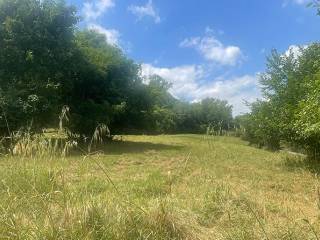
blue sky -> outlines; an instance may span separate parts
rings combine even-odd
[[[142,75],[158,74],[172,83],[171,93],[178,98],[189,101],[198,101],[207,97],[212,97],[227,100],[234,106],[234,115],[248,111],[243,101],[253,101],[261,96],[257,74],[264,71],[266,55],[274,48],[285,53],[288,49],[297,50],[296,46],[305,45],[320,40],[320,17],[316,16],[315,9],[305,7],[309,0],[232,0],[228,1],[214,0],[81,0],[67,0],[67,2],[76,5],[83,18],[79,28],[89,28],[105,34],[109,43],[120,47],[130,57],[142,64]]]

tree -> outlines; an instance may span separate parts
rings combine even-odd
[[[273,108],[274,107],[271,102],[263,101],[257,101],[251,105],[251,113],[242,118],[241,124],[245,128],[244,137],[248,141],[253,144],[256,144],[260,147],[265,147],[272,150],[278,150],[280,147],[280,142],[281,138],[279,128],[279,123],[276,112]]]
[[[35,134],[45,128],[57,126],[61,109],[70,109],[68,126],[73,132],[90,137],[97,126],[103,124],[108,125],[113,135],[131,132],[159,133],[190,132],[204,132],[208,126],[213,126],[217,129],[226,129],[232,119],[232,108],[227,102],[214,99],[206,99],[199,103],[190,104],[179,101],[170,94],[170,83],[158,76],[152,76],[148,79],[141,78],[141,66],[130,59],[118,48],[107,43],[105,36],[94,31],[85,30],[79,31],[76,27],[79,19],[74,7],[66,5],[63,0],[0,0],[0,135],[6,135],[23,127],[30,127]]]
[[[318,123],[319,119],[318,108],[319,80],[320,64],[318,60],[320,57],[320,44],[312,44],[307,47],[301,47],[297,53],[292,51],[288,54],[279,54],[274,50],[268,59],[267,70],[261,77],[261,83],[263,87],[263,92],[265,97],[265,101],[258,101],[252,105],[252,112],[247,116],[246,127],[246,134],[250,141],[273,148],[280,148],[279,141],[283,140],[294,146],[297,145],[304,147],[309,153],[314,154],[320,146],[320,136],[318,130]]]
[[[299,65],[300,71],[304,77],[304,88],[306,93],[304,98],[298,104],[295,112],[294,121],[294,130],[297,134],[295,138],[295,142],[304,147],[309,153],[313,157],[319,157],[320,149],[320,114],[319,109],[320,97],[320,63],[318,59],[320,58],[320,44],[313,44],[303,51],[299,61]]]
[[[135,106],[133,106],[131,101],[136,94],[137,90],[142,83],[142,81],[139,75],[140,66],[135,63],[124,55],[121,50],[108,44],[104,35],[91,31],[83,31],[76,34],[76,44],[79,51],[79,56],[76,64],[78,69],[76,72],[77,77],[73,79],[71,92],[65,96],[65,103],[71,107],[71,122],[73,130],[89,135],[97,125],[103,123],[109,125],[111,129],[121,129],[126,122],[126,116],[130,111],[134,111]]]
[[[222,130],[228,130],[233,121],[232,114],[232,106],[229,105],[227,101],[223,101],[216,99],[211,98],[207,98],[198,103],[188,103],[178,102],[174,108],[177,115],[177,132],[206,133],[208,126],[213,130],[221,133]]]
[[[146,84],[145,89],[147,98],[147,102],[145,110],[144,125],[144,131],[151,133],[167,133],[174,132],[176,127],[176,115],[173,109],[174,105],[178,100],[173,97],[169,92],[171,84],[161,77],[157,75],[153,75],[145,79]]]
[[[75,25],[78,21],[74,7],[67,7],[63,1],[55,0],[45,0],[41,1],[31,0],[0,0],[0,44],[1,48],[0,55],[0,93],[1,99],[0,106],[2,120],[0,123],[0,132],[3,134],[7,133],[7,122],[11,130],[15,130],[33,123],[33,128],[38,128],[50,125],[56,117],[61,109],[59,105],[61,101],[61,92],[65,90],[65,79],[68,79],[72,74],[69,67],[73,59],[73,54],[74,50],[73,45]]]
[[[320,15],[320,1],[318,0],[315,0],[311,1],[308,5],[308,6],[313,7],[317,10],[317,15]]]

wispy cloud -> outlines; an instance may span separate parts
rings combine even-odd
[[[291,3],[299,5],[306,5],[314,0],[284,0],[282,4],[283,7],[285,7],[289,4]]]
[[[154,21],[156,23],[160,23],[161,21],[161,19],[153,4],[153,2],[152,0],[148,0],[148,2],[144,5],[142,6],[132,5],[128,7],[128,10],[136,16],[137,16],[138,20],[140,20],[144,18],[145,17],[151,17]]]
[[[102,16],[104,14],[110,9],[114,7],[115,7],[115,0],[95,0],[88,2],[84,2],[82,10],[82,12],[84,16],[85,22],[87,29],[96,31],[97,32],[104,35],[106,39],[107,43],[111,44],[109,45],[120,47],[120,34],[118,30],[107,28],[98,24],[97,23],[98,18]]]
[[[90,21],[95,20],[103,14],[109,9],[113,8],[115,5],[114,0],[97,0],[95,1],[90,2],[86,2],[83,4],[83,8],[82,10],[84,17],[86,21]]]
[[[293,3],[300,4],[301,5],[306,4],[311,2],[311,0],[292,0]]]
[[[229,65],[233,66],[237,64],[242,58],[242,53],[241,49],[237,46],[229,45],[231,46],[226,46],[213,36],[205,36],[203,37],[198,37],[186,38],[180,43],[180,47],[187,47],[196,49],[206,60],[212,61],[222,65]]]
[[[203,67],[195,65],[180,66],[171,68],[163,68],[155,67],[150,64],[142,64],[142,75],[145,76],[156,74],[164,78],[172,84],[170,91],[174,96],[182,99],[186,99],[190,101],[199,101],[202,99],[210,97],[229,101],[234,107],[233,111],[235,116],[236,115],[250,111],[249,109],[243,101],[252,102],[258,98],[261,98],[261,94],[257,76],[253,75],[245,75],[237,77],[227,78],[221,77],[215,78],[208,82],[202,83],[201,79],[205,76],[205,71]]]
[[[116,46],[120,46],[120,34],[117,30],[113,29],[107,29],[99,25],[95,24],[89,24],[88,27],[88,29],[93,30],[106,36],[106,40],[110,45]]]
[[[309,45],[304,45],[300,46],[296,45],[290,45],[288,49],[285,51],[284,55],[287,56],[291,55],[292,54],[295,59],[296,57],[296,59],[302,54],[302,50],[307,48],[308,46]]]

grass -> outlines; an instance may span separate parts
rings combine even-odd
[[[213,137],[198,135],[125,136],[122,141],[110,143],[104,147],[104,152],[85,157],[76,155],[65,158],[56,156],[25,158],[8,156],[0,158],[0,239],[118,239],[191,239],[320,239],[320,225],[319,168],[316,162],[309,162],[301,157],[283,153],[271,152],[251,147],[239,139],[230,137]]]

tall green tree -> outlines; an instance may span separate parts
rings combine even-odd
[[[299,51],[282,54],[273,51],[270,57],[268,58],[267,71],[262,75],[261,80],[265,101],[261,101],[257,102],[252,105],[252,112],[248,115],[246,123],[246,134],[252,142],[267,146],[274,148],[279,146],[280,140],[284,140],[292,145],[301,147],[307,150],[313,155],[319,148],[320,136],[318,133],[318,123],[319,119],[318,110],[319,78],[320,66],[319,62],[320,56],[320,44],[315,43],[305,47],[301,47]]]
[[[58,114],[65,105],[69,107],[69,127],[72,131],[90,137],[98,124],[107,124],[114,134],[132,132],[156,133],[193,132],[204,132],[209,125],[221,129],[226,129],[232,119],[232,108],[226,102],[213,99],[206,99],[199,103],[184,103],[174,98],[170,93],[170,83],[158,76],[152,76],[148,79],[142,79],[140,65],[127,57],[120,48],[108,44],[105,36],[94,31],[85,30],[79,31],[76,26],[79,20],[75,8],[67,5],[63,0],[0,0],[0,134],[4,135],[21,128],[31,126],[33,131],[38,132],[45,128],[58,126]]]
[[[74,37],[75,25],[78,21],[76,14],[75,8],[66,6],[63,1],[55,0],[0,0],[0,49],[0,112],[2,119],[0,123],[0,131],[5,134],[7,130],[6,121],[12,130],[28,125],[32,122],[34,127],[46,126],[50,124],[57,115],[60,110],[58,105],[61,101],[61,93],[67,90],[65,79],[72,77],[73,73],[69,68],[70,64],[73,60],[74,48],[73,43]]]
[[[140,75],[139,76],[140,66],[127,58],[119,48],[112,46],[108,44],[104,35],[91,31],[83,31],[76,34],[76,43],[79,53],[77,64],[77,77],[73,79],[72,85],[73,85],[72,91],[66,96],[65,103],[71,107],[71,122],[74,130],[89,134],[98,124],[103,123],[107,124],[112,128],[120,128],[128,122],[124,118],[127,113],[135,108],[130,102],[134,97],[142,83]]]

